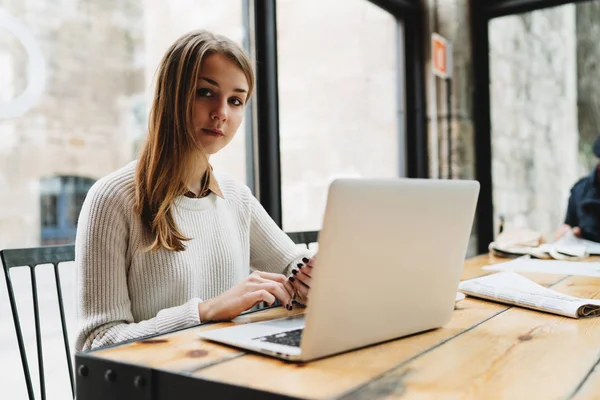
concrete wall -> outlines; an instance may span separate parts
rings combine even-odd
[[[569,189],[577,179],[580,173],[578,166],[577,78],[575,5],[568,5],[525,14],[494,19],[490,24],[490,58],[492,143],[493,193],[495,214],[505,214],[507,226],[527,227],[538,230],[549,236],[564,218]]]

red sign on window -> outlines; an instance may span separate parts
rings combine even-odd
[[[434,74],[442,78],[450,78],[452,73],[451,56],[451,43],[441,36],[434,33],[432,36],[432,69]]]

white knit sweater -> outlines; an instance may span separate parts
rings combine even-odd
[[[230,175],[214,172],[223,193],[223,199],[212,193],[204,198],[178,197],[172,209],[175,221],[181,232],[192,240],[184,242],[187,250],[180,252],[163,250],[145,251],[152,242],[152,238],[143,227],[139,216],[133,210],[135,191],[134,183],[135,161],[95,183],[87,195],[79,217],[76,246],[78,330],[75,347],[77,351],[89,349],[197,324],[201,321],[198,311],[198,303],[217,296],[245,278],[251,269],[287,274],[291,266],[310,253],[299,248],[278,227],[246,186],[236,182]]]

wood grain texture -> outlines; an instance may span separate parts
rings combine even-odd
[[[457,336],[508,308],[502,305],[482,302],[470,299],[466,299],[461,302],[460,310],[456,311],[451,321],[443,328],[374,346],[303,364],[290,363],[258,355],[247,355],[231,361],[225,362],[197,371],[193,376],[245,386],[286,395],[307,398],[330,398],[339,396],[367,383],[402,362],[416,356]]]
[[[572,395],[568,400],[597,400],[600,396],[600,354],[596,354],[597,358],[597,362],[593,369],[590,370],[589,374],[584,377],[583,378],[580,384],[574,391]]]
[[[218,345],[200,339],[196,336],[200,331],[216,329],[243,323],[256,322],[273,318],[301,313],[303,309],[298,309],[291,312],[281,307],[242,315],[233,321],[204,325],[167,334],[157,337],[96,351],[91,354],[97,357],[169,371],[175,371],[184,373],[191,372],[203,367],[241,356],[244,352],[234,348]]]
[[[443,347],[465,333],[509,310],[510,306],[468,298],[457,304],[452,320],[442,328],[425,333],[308,363],[298,365],[257,355],[248,355],[225,362],[197,371],[194,376],[296,397],[321,399],[322,398],[336,398],[350,393],[376,379],[388,371],[438,347]],[[463,272],[463,278],[472,278],[493,272],[481,270],[481,266],[506,261],[485,255],[468,261]],[[381,393],[386,395],[398,389],[401,394],[403,389],[384,382],[375,387],[366,387],[364,399],[377,398]],[[549,286],[566,277],[549,274],[531,274],[541,284]]]
[[[567,399],[580,384],[582,380],[597,363],[600,352],[600,318],[578,320],[514,307],[481,324],[474,329],[408,363],[404,364],[347,398],[351,399],[384,398],[423,399],[439,398],[450,399]],[[600,298],[600,278],[569,277],[552,288],[558,291],[579,297]]]
[[[264,356],[249,354],[237,349],[200,340],[196,335],[200,331],[302,313],[303,308],[289,312],[281,307],[241,316],[231,322],[204,325],[136,342],[92,352],[92,356],[174,372],[189,373],[197,377],[302,398],[336,398],[359,399],[393,398],[420,399],[440,398],[475,399],[565,398],[586,399],[600,398],[600,367],[594,368],[600,361],[600,319],[575,320],[468,297],[457,304],[452,320],[442,328],[304,364],[289,363]],[[523,273],[540,284],[579,297],[600,297],[600,278]],[[494,273],[480,268],[485,265],[508,261],[497,257],[482,255],[466,261],[462,276],[463,280]]]

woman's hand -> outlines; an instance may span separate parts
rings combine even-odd
[[[259,303],[263,301],[271,305],[278,299],[285,308],[292,310],[292,299],[294,292],[292,285],[284,275],[279,274],[255,271],[246,278],[240,283],[218,296],[212,299],[197,304],[201,321],[230,320]]]
[[[292,274],[288,278],[297,294],[295,300],[299,303],[305,305],[308,299],[310,288],[312,284],[312,272],[316,258],[314,257],[310,259],[306,258],[302,259],[303,263],[299,263],[291,270]]]
[[[573,235],[576,237],[581,237],[582,235],[581,229],[578,227],[571,227],[570,225],[564,224],[557,229],[554,234],[554,241],[558,240],[571,230],[572,230]]]

